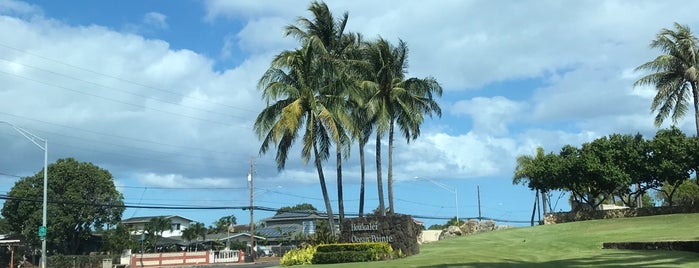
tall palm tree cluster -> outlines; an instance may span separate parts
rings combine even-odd
[[[313,2],[308,9],[313,15],[310,19],[301,17],[293,24],[285,27],[285,35],[295,37],[301,43],[298,48],[281,52],[273,59],[269,68],[259,81],[258,86],[267,105],[256,118],[254,129],[261,140],[260,154],[266,153],[273,147],[276,151],[276,160],[279,171],[284,168],[293,144],[301,137],[301,158],[306,163],[312,159],[317,171],[331,229],[336,229],[322,163],[329,159],[333,148],[336,158],[339,220],[344,218],[342,163],[348,156],[354,143],[358,143],[361,171],[359,210],[360,217],[364,214],[365,157],[364,149],[373,134],[376,139],[376,161],[379,210],[382,214],[394,212],[392,159],[394,136],[396,126],[408,143],[420,136],[420,127],[426,116],[441,116],[441,110],[435,98],[441,96],[442,88],[434,78],[406,78],[408,51],[407,44],[401,40],[395,45],[380,37],[375,40],[365,41],[359,33],[346,32],[348,12],[336,19],[324,2]],[[388,137],[388,171],[387,176],[388,208],[384,204],[381,156],[382,140]]]

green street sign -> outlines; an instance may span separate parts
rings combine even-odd
[[[47,226],[39,226],[38,230],[38,234],[40,238],[42,238],[46,237],[47,232],[46,227]]]

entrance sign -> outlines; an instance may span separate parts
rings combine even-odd
[[[386,242],[390,244],[394,251],[400,250],[403,255],[407,256],[419,253],[419,247],[417,239],[421,229],[414,221],[410,215],[397,215],[377,216],[370,216],[359,218],[348,218],[343,221],[341,228],[340,241],[347,243],[382,242]]]

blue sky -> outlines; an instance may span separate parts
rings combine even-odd
[[[275,54],[298,45],[295,39],[282,37],[283,26],[293,23],[297,16],[308,16],[308,1],[31,1],[0,0],[0,121],[8,121],[49,139],[49,162],[66,157],[91,162],[112,172],[127,204],[248,206],[247,178],[250,157],[254,156],[255,204],[273,208],[307,202],[324,209],[314,166],[302,164],[296,146],[284,172],[277,172],[271,155],[258,156],[259,141],[252,131],[253,118],[265,106],[255,85]],[[394,156],[396,207],[397,212],[432,217],[450,217],[455,215],[454,194],[428,181],[432,180],[457,189],[461,217],[477,217],[476,187],[480,185],[483,216],[514,221],[529,220],[534,194],[525,187],[510,184],[517,155],[534,154],[537,146],[556,152],[565,144],[577,145],[611,133],[641,133],[649,137],[656,131],[649,106],[655,90],[631,87],[642,74],[633,69],[659,54],[647,46],[657,32],[676,21],[695,28],[699,20],[694,13],[699,4],[676,1],[463,1],[358,1],[327,1],[334,14],[349,12],[348,30],[362,33],[368,38],[404,39],[410,47],[409,76],[434,76],[446,90],[440,101],[444,116],[425,122],[420,139],[408,144],[398,139]],[[37,173],[42,167],[42,152],[6,125],[0,129],[0,191],[7,192],[19,177]],[[208,224],[223,216],[233,214],[243,223],[249,222],[248,211],[224,211],[127,209],[123,217],[177,214]],[[356,149],[344,165],[346,211],[357,213],[359,167]],[[367,211],[377,207],[373,141],[367,147]],[[334,162],[324,163],[335,210]],[[692,130],[691,120],[678,122],[681,129]],[[567,210],[565,198],[560,200],[556,210]],[[256,219],[273,215],[268,212],[256,212]],[[425,220],[428,225],[444,220]]]

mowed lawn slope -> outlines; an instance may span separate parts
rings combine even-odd
[[[381,262],[320,265],[326,267],[699,267],[699,253],[672,251],[637,251],[602,249],[602,242],[653,241],[676,240],[699,240],[699,214],[676,214],[659,216],[589,221],[542,226],[517,228],[497,231],[436,242],[422,246],[420,254],[403,259]]]

